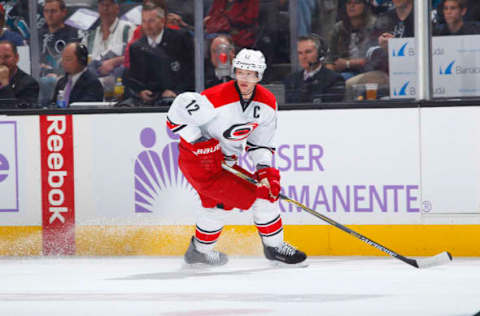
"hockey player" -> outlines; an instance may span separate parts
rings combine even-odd
[[[261,79],[266,68],[265,59],[261,51],[242,49],[232,61],[232,72],[235,80],[218,85],[206,90],[201,94],[190,92],[181,93],[173,102],[167,115],[167,124],[171,131],[180,135],[179,152],[179,166],[186,178],[198,193],[204,210],[197,220],[195,234],[184,257],[187,263],[203,263],[211,265],[222,265],[228,262],[228,256],[213,249],[223,229],[222,214],[234,208],[245,210],[252,209],[254,222],[261,237],[266,259],[292,264],[300,263],[306,259],[306,254],[283,241],[283,227],[278,204],[278,198],[280,191],[280,172],[271,166],[274,149],[273,140],[276,128],[277,114],[277,104],[274,95],[258,83]],[[258,170],[252,176],[260,183],[256,186],[222,169],[222,161],[238,169],[247,172],[236,165],[236,160],[245,149]]]

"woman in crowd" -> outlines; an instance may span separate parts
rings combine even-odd
[[[329,40],[329,53],[327,58],[328,68],[341,73],[346,80],[364,71],[364,67],[366,63],[366,52],[371,43],[370,35],[375,23],[375,18],[370,11],[368,0],[348,0],[339,12],[340,16],[340,20],[336,24]]]

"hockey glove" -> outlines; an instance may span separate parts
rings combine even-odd
[[[224,158],[224,156],[221,150],[219,143],[217,139],[212,138],[206,141],[190,144],[192,153],[197,157],[200,167],[205,171],[214,174],[220,172],[222,169],[221,164]]]
[[[268,200],[271,202],[274,202],[278,200],[281,187],[280,184],[280,177],[279,170],[271,167],[260,169],[255,173],[255,177],[256,177],[258,181],[257,188],[257,197]]]

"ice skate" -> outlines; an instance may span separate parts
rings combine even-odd
[[[278,247],[271,247],[263,244],[264,248],[264,253],[267,259],[275,262],[276,261],[287,264],[295,265],[301,263],[306,260],[307,257],[305,253],[297,249],[291,245],[283,241]]]
[[[206,253],[201,252],[196,249],[194,241],[194,237],[192,237],[191,242],[188,249],[184,256],[184,259],[187,264],[203,264],[213,266],[218,266],[225,265],[228,261],[228,256],[221,252],[212,249],[212,250]]]

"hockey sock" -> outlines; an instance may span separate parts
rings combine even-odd
[[[209,251],[213,250],[214,247],[221,233],[223,228],[218,229],[220,230],[212,231],[207,231],[202,229],[197,226],[196,227],[195,236],[194,240],[195,248],[199,251],[205,253],[209,252]]]
[[[223,227],[223,216],[225,215],[225,211],[217,208],[205,208],[201,213],[197,220],[196,227],[194,242],[196,249],[201,252],[207,252],[211,251],[214,247],[222,231]]]
[[[283,241],[283,227],[282,220],[280,216],[278,206],[278,202],[272,203],[266,200],[257,199],[253,205],[254,217],[255,224],[264,244],[271,247],[276,247],[280,245]]]

